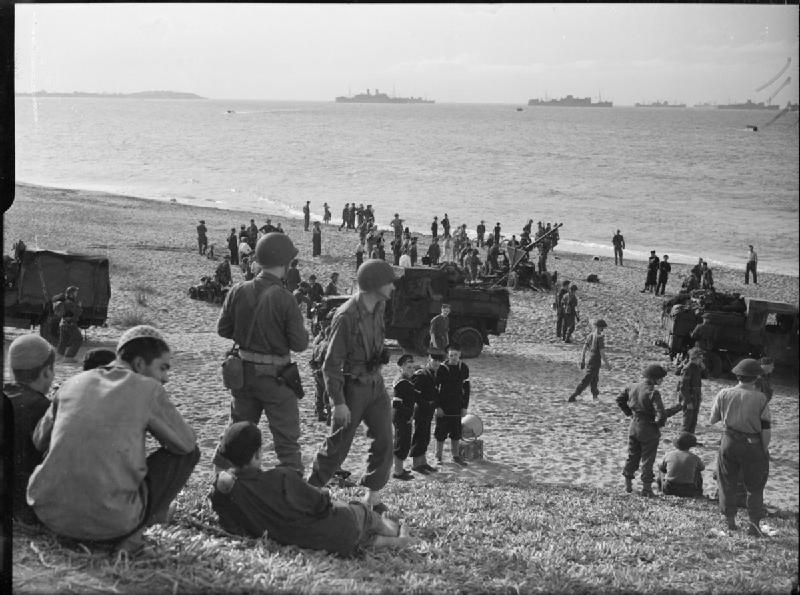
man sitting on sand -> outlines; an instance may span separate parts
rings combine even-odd
[[[79,373],[63,383],[51,405],[37,426],[33,438],[34,446],[47,454],[32,474],[27,491],[27,500],[42,523],[57,534],[78,540],[105,542],[132,552],[143,547],[142,533],[148,525],[167,522],[169,505],[184,485],[200,457],[194,433],[171,402],[164,388],[170,367],[170,349],[160,333],[152,326],[140,325],[127,330],[118,341],[116,361],[110,365]],[[145,458],[145,436],[149,432],[163,446]]]
[[[328,491],[308,484],[297,473],[283,466],[266,471],[260,470],[262,437],[259,428],[250,422],[238,422],[227,428],[220,446],[220,453],[235,466],[230,470],[217,474],[210,500],[223,528],[231,533],[258,538],[265,534],[277,543],[327,551],[342,556],[352,556],[364,547],[407,546],[411,541],[406,530],[396,522],[374,512],[367,504],[355,501],[348,504],[332,500]]]
[[[703,483],[702,472],[705,467],[701,459],[696,455],[690,452],[690,448],[697,445],[696,437],[692,433],[682,432],[676,442],[677,449],[666,454],[658,467],[660,473],[657,479],[657,483],[663,494],[684,497],[697,497],[703,495]]]

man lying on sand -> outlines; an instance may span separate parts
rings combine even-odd
[[[327,490],[309,485],[291,468],[279,467],[266,471],[260,469],[262,436],[257,426],[249,422],[238,422],[227,428],[220,446],[220,453],[235,466],[229,471],[221,471],[216,478],[210,500],[223,528],[231,533],[259,538],[266,532],[269,538],[281,544],[323,550],[343,556],[352,556],[362,547],[402,547],[412,543],[404,526],[373,511],[367,504],[360,502],[347,503],[332,500]]]

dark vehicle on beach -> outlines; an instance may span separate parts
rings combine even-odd
[[[463,358],[473,358],[479,356],[484,346],[489,344],[489,335],[499,335],[505,332],[510,308],[509,293],[506,287],[486,287],[466,284],[464,275],[455,265],[445,264],[438,267],[425,266],[406,268],[402,277],[395,281],[395,291],[385,310],[386,337],[397,340],[402,348],[426,355],[430,338],[430,320],[441,312],[442,303],[450,304],[451,311],[449,316],[450,340],[461,345]],[[322,320],[350,296],[326,296],[316,305],[312,314],[312,332],[317,335]]]
[[[79,287],[78,298],[82,306],[82,312],[77,325],[84,330],[92,326],[104,326],[107,320],[110,291],[109,262],[106,257],[76,254],[55,251],[26,249],[21,255],[19,261],[14,261],[5,269],[5,310],[4,325],[22,328],[31,328],[40,324],[40,334],[52,343],[57,342],[59,318],[53,314],[53,299],[70,285]]]
[[[798,370],[798,307],[788,303],[741,297],[737,294],[724,294],[698,290],[679,298],[679,303],[666,303],[662,317],[663,341],[673,355],[684,352],[698,342],[705,352],[706,368],[709,377],[715,378],[730,370],[743,357],[772,357],[776,364]],[[704,328],[696,331],[701,324]]]

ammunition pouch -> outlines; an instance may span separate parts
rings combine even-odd
[[[238,348],[234,346],[227,354],[222,363],[222,372],[223,384],[227,389],[236,390],[243,388],[244,384],[244,376],[243,361],[239,355]]]

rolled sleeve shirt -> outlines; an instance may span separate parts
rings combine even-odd
[[[51,405],[37,426],[33,438],[36,448],[48,451],[43,461],[35,470],[28,485],[27,499],[41,521],[57,534],[78,539],[106,540],[120,537],[135,528],[145,516],[147,489],[144,479],[147,474],[145,435],[148,431],[164,448],[176,454],[189,454],[196,446],[195,435],[170,400],[163,386],[157,380],[136,373],[126,364],[116,364],[81,373],[64,382]]]
[[[746,434],[760,434],[762,430],[771,428],[771,413],[766,396],[757,390],[748,388],[740,384],[735,387],[724,389],[717,394],[711,410],[709,421],[712,424],[722,421],[726,428]]]
[[[329,395],[335,405],[345,404],[344,387],[345,375],[357,376],[366,373],[366,364],[378,354],[383,347],[385,332],[384,312],[385,306],[383,301],[376,305],[373,312],[368,312],[360,293],[351,297],[337,309],[332,321],[328,348],[323,366],[323,375]]]
[[[256,352],[281,356],[288,356],[290,351],[301,352],[307,348],[309,341],[302,314],[295,298],[291,292],[283,287],[282,280],[271,274],[262,272],[253,280],[237,284],[226,295],[218,321],[218,335],[231,339],[245,349]],[[258,315],[254,320],[254,316],[259,305],[259,299],[262,303]],[[248,342],[248,336],[251,325],[255,326]]]

